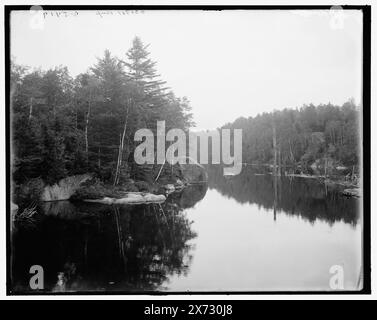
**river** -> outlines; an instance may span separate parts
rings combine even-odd
[[[331,290],[330,285],[334,270],[341,269],[344,276],[344,290],[354,290],[360,287],[362,263],[362,232],[360,200],[346,197],[313,179],[283,177],[274,179],[271,175],[256,172],[250,168],[244,168],[241,174],[233,177],[223,177],[221,168],[212,165],[208,170],[209,179],[207,184],[188,187],[182,192],[170,195],[165,203],[159,204],[125,206],[112,206],[64,201],[46,203],[39,207],[34,223],[17,223],[13,225],[11,237],[11,292],[16,293],[32,293],[29,282],[32,276],[29,272],[31,266],[36,265],[43,267],[43,292],[155,292],[264,291],[298,291]]]

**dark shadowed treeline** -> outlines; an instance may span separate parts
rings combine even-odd
[[[44,266],[45,291],[144,291],[162,289],[170,275],[186,275],[189,270],[194,249],[190,241],[197,236],[191,225],[192,221],[183,213],[184,208],[192,207],[205,196],[206,189],[203,185],[200,189],[189,187],[180,193],[176,193],[163,204],[156,204],[128,206],[112,206],[69,201],[47,202],[41,204],[34,224],[29,226],[21,223],[15,223],[16,232],[12,244],[14,251],[12,269],[12,291],[20,293],[30,291],[28,271],[31,265],[38,263]]]
[[[243,129],[243,161],[249,163],[271,163],[274,157],[273,144],[273,127],[275,126],[276,132],[278,161],[283,165],[290,165],[297,164],[310,165],[317,160],[317,164],[340,165],[351,166],[359,164],[359,119],[362,111],[351,100],[340,106],[330,104],[315,106],[311,104],[303,106],[299,109],[286,109],[269,113],[264,113],[255,117],[239,118],[232,123],[224,126],[224,128],[236,128]]]
[[[60,66],[46,71],[34,70],[12,63],[11,70],[12,162],[13,179],[18,184],[38,177],[49,183],[53,183],[68,175],[86,172],[95,172],[102,180],[115,184],[127,179],[130,173],[135,145],[134,136],[135,131],[142,128],[148,128],[155,132],[157,120],[166,120],[166,131],[173,127],[187,130],[193,123],[188,100],[175,97],[158,75],[155,62],[150,59],[147,47],[136,36],[131,47],[123,57],[115,57],[108,50],[86,73],[78,75],[74,80],[66,67]]]
[[[116,185],[137,174],[138,169],[133,160],[134,150],[139,141],[133,141],[136,130],[149,127],[155,134],[157,120],[166,120],[166,131],[172,128],[187,130],[193,125],[188,99],[177,98],[165,85],[156,71],[156,63],[151,60],[146,47],[137,36],[123,57],[115,57],[108,51],[85,73],[72,78],[66,67],[60,66],[46,71],[34,70],[12,63],[11,70],[12,165],[13,179],[17,185],[34,178],[39,178],[51,184],[69,175],[93,171],[103,181]],[[297,109],[287,109],[248,118],[240,118],[222,128],[243,129],[243,162],[261,164],[272,163],[274,157],[273,138],[273,127],[276,132],[276,151],[279,165],[311,165],[315,163],[321,167],[354,166],[359,163],[359,122],[360,110],[351,99],[342,106],[326,105],[310,105]]]
[[[250,166],[244,166],[242,170],[242,174],[230,177],[224,177],[221,166],[208,166],[209,181],[208,179],[209,188],[213,188],[219,191],[223,195],[230,197],[240,203],[245,203],[256,204],[267,209],[274,209],[274,205],[277,212],[300,217],[314,223],[317,219],[325,221],[331,224],[338,221],[343,221],[352,225],[356,225],[358,218],[358,199],[352,198],[347,198],[341,195],[338,190],[334,190],[315,179],[276,177],[276,191],[275,193],[274,177],[269,173],[261,174]]]

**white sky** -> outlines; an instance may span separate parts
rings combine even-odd
[[[360,104],[362,81],[362,13],[357,11],[345,11],[340,14],[328,11],[237,11],[147,11],[137,14],[119,15],[116,11],[101,18],[96,11],[80,11],[77,16],[59,17],[50,14],[40,21],[35,13],[25,12],[13,12],[11,19],[11,53],[18,63],[45,69],[59,65],[67,66],[73,76],[85,71],[96,62],[96,57],[101,57],[105,49],[109,49],[113,54],[123,58],[126,51],[130,48],[133,37],[138,34],[145,43],[150,43],[151,58],[156,61],[158,71],[177,96],[187,96],[193,108],[194,118],[198,129],[213,129],[242,116],[253,116],[259,113],[287,107],[295,108],[307,103],[332,103],[341,104],[352,97]]]

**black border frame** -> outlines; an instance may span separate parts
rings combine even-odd
[[[249,291],[226,291],[214,292],[210,291],[196,292],[166,292],[160,291],[126,292],[88,292],[84,291],[61,293],[39,292],[33,293],[15,293],[11,291],[10,262],[11,247],[10,240],[10,173],[10,65],[10,16],[12,11],[30,10],[31,6],[23,5],[4,5],[5,70],[5,105],[6,169],[6,286],[6,295],[21,296],[99,295],[157,295],[161,296],[176,295],[290,295],[328,295],[371,294],[371,225],[370,190],[371,186],[370,165],[371,107],[371,5],[343,5],[342,10],[361,10],[363,14],[363,95],[362,99],[363,113],[363,137],[362,141],[363,165],[363,243],[363,289],[358,291]],[[211,11],[234,10],[328,10],[334,6],[328,5],[203,5],[77,5],[43,5],[43,9],[50,10],[73,10],[77,11],[88,10],[200,10]]]

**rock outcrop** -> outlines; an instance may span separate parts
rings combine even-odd
[[[43,190],[41,196],[41,201],[45,201],[68,200],[72,196],[82,183],[92,178],[92,174],[83,174],[81,175],[76,175],[67,177],[61,180],[57,183],[51,186],[50,185],[46,185]]]
[[[130,193],[125,194],[125,196],[121,198],[117,198],[105,197],[101,199],[84,199],[84,201],[89,202],[93,202],[111,205],[114,204],[122,205],[125,204],[136,204],[157,203],[161,203],[165,201],[166,197],[163,195],[157,195],[149,193],[134,193],[130,192]]]

